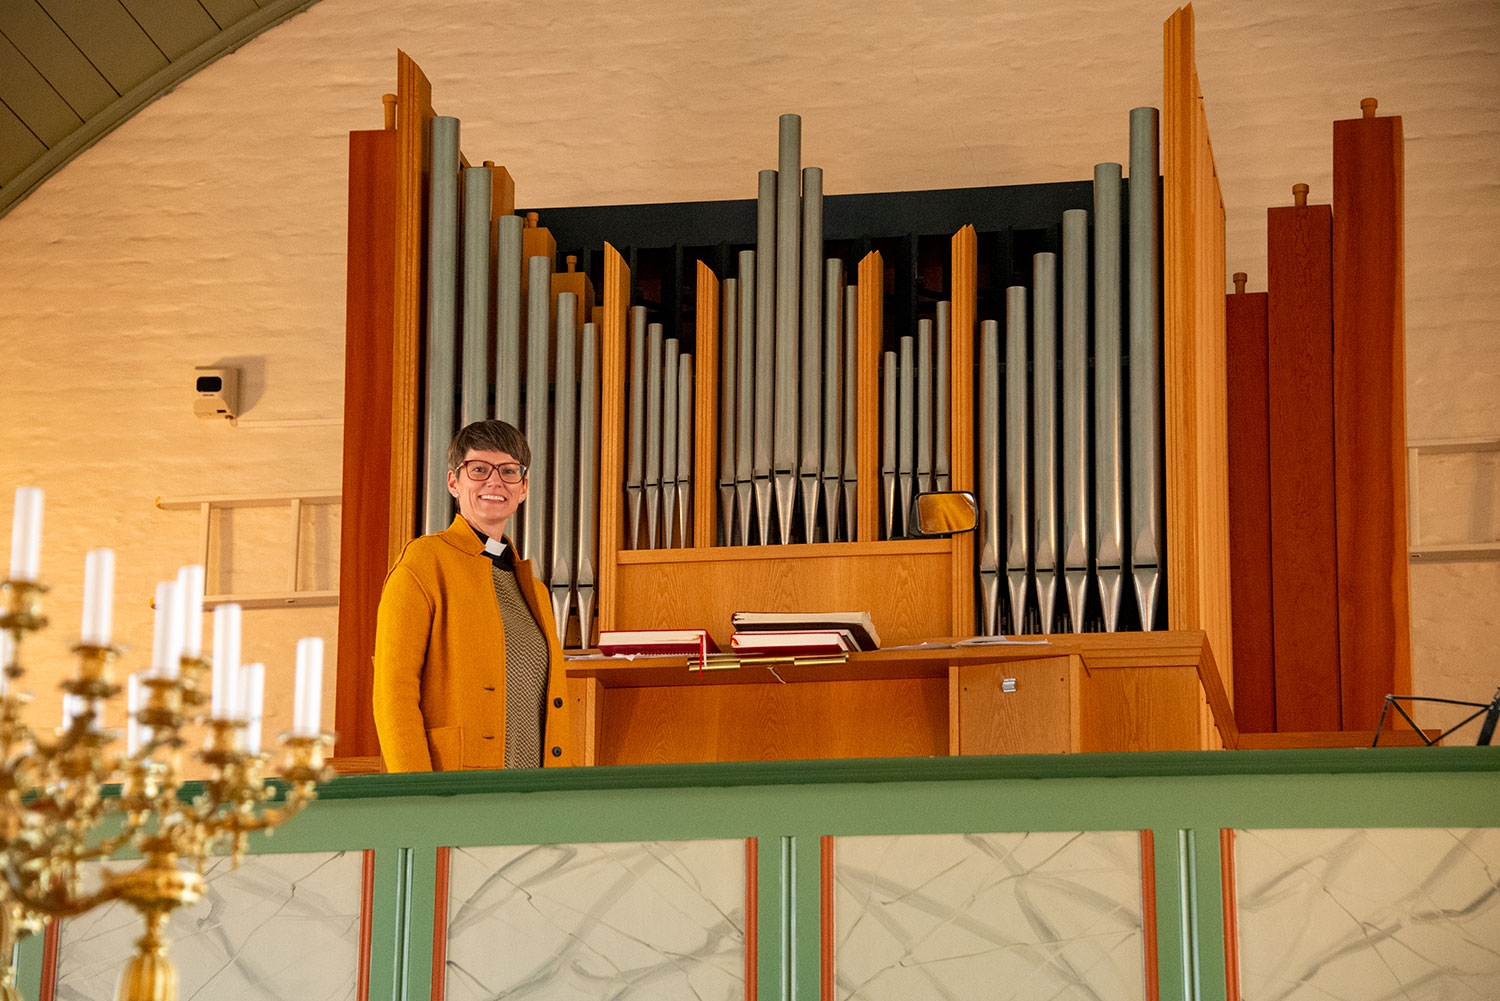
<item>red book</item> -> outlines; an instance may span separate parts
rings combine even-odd
[[[850,631],[846,629],[816,629],[812,630],[759,630],[735,633],[731,638],[731,649],[738,654],[795,655],[811,655],[834,654],[852,651],[858,648]]]
[[[608,655],[631,655],[686,656],[695,657],[705,653],[718,652],[718,648],[706,629],[665,629],[661,630],[601,630],[598,645],[599,652]]]

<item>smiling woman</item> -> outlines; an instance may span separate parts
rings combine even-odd
[[[469,424],[455,436],[447,452],[447,483],[460,511],[447,529],[409,542],[385,582],[378,614],[373,703],[382,756],[388,771],[524,768],[573,764],[562,654],[547,594],[533,574],[530,562],[517,559],[503,528],[528,496],[530,449],[522,433],[508,423],[491,420]]]

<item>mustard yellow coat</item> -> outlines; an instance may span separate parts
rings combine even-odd
[[[492,563],[476,533],[460,515],[446,530],[410,541],[386,579],[379,608],[374,659],[374,716],[386,770],[393,772],[504,768],[506,714],[504,629],[492,578]],[[516,582],[549,644],[549,665],[543,757],[546,766],[574,765],[573,733],[562,657],[547,589],[533,577],[529,561],[516,561]]]

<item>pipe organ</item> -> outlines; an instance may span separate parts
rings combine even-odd
[[[889,235],[875,212],[844,213],[838,195],[825,200],[823,170],[800,164],[801,122],[795,114],[780,118],[778,168],[759,172],[753,217],[730,202],[718,219],[653,234],[669,247],[647,246],[624,217],[613,221],[634,281],[628,320],[626,454],[622,494],[626,550],[859,542],[857,438],[877,433],[881,467],[863,488],[879,497],[879,540],[907,537],[917,494],[952,488],[952,397],[982,400],[974,426],[956,436],[982,474],[971,484],[979,505],[972,632],[1015,634],[1152,629],[1160,622],[1162,509],[1157,111],[1147,107],[1130,113],[1129,164],[1146,183],[1126,184],[1120,163],[1097,164],[1093,183],[1071,185],[1024,229],[999,216],[976,233],[979,346],[953,358],[953,267],[932,233],[939,221],[913,217],[911,233]],[[432,126],[424,452],[425,531],[436,531],[453,516],[446,489],[445,442],[461,424],[490,415],[518,423],[533,446],[530,497],[513,535],[552,586],[557,623],[574,645],[589,645],[595,620],[590,574],[598,513],[575,489],[596,459],[602,413],[580,420],[580,402],[597,391],[580,377],[585,354],[597,358],[594,288],[603,284],[604,242],[581,210],[494,216],[491,166],[458,169],[458,122],[438,116]],[[695,470],[696,352],[710,341],[717,360],[705,412],[718,442],[706,470]],[[857,418],[857,342],[879,340],[879,417],[866,428]],[[860,325],[857,258],[874,253],[891,258],[878,275],[885,323]],[[569,251],[567,272],[555,273],[553,257],[516,253],[545,219],[548,245]],[[952,192],[953,214],[970,213],[991,191]],[[710,510],[707,537],[695,537],[694,502]],[[573,278],[586,293],[560,290],[563,277]],[[697,280],[692,267],[707,266],[712,282]],[[525,330],[518,329],[524,283]]]
[[[510,533],[548,584],[565,646],[588,647],[597,629],[703,626],[727,642],[732,611],[855,608],[871,612],[888,647],[939,637],[1196,628],[1172,617],[1180,599],[1164,526],[1203,517],[1203,497],[1170,514],[1163,370],[1187,364],[1163,322],[1163,210],[1157,109],[1135,109],[1121,125],[1122,162],[1096,165],[1092,181],[896,194],[827,195],[838,179],[801,162],[801,118],[781,116],[775,166],[758,171],[752,198],[736,201],[515,212],[514,185],[503,166],[466,166],[457,119],[435,115],[426,76],[404,55],[399,56],[396,139],[352,133],[351,205],[375,205],[369,222],[351,220],[351,366],[365,327],[391,330],[391,386],[379,375],[368,397],[389,407],[390,494],[347,501],[345,554],[359,551],[356,534],[394,554],[412,534],[440,529],[451,517],[443,450],[460,423],[490,415],[519,425],[532,447],[529,496]],[[354,233],[384,225],[395,248],[393,303],[355,303]],[[972,490],[980,513],[976,532],[947,538],[915,538],[910,513],[919,493]],[[383,574],[366,558],[342,580],[351,626],[372,616]],[[346,466],[381,459],[383,422],[366,442],[346,440]],[[1185,609],[1194,616],[1221,603],[1190,578]],[[345,640],[341,622],[341,658],[368,664],[368,639]],[[374,753],[372,729],[367,735],[340,752]],[[358,183],[392,187],[388,207]],[[364,389],[350,384],[345,405],[358,413]]]

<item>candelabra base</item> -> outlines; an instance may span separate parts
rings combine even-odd
[[[152,948],[143,947],[141,951],[129,961],[122,971],[118,986],[117,1001],[177,1001],[177,975],[161,944]]]

